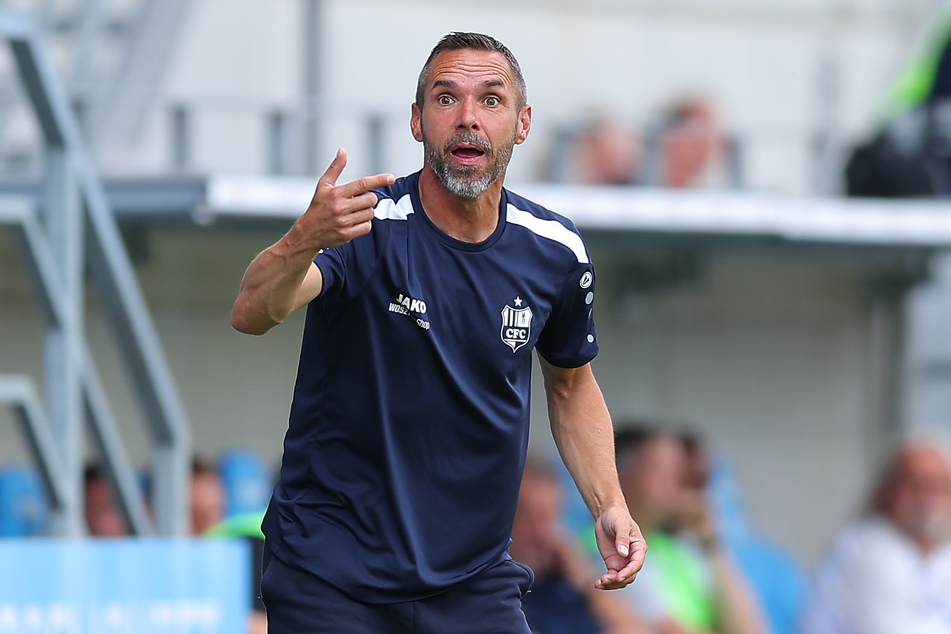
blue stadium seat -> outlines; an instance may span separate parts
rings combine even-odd
[[[23,466],[9,466],[0,470],[0,537],[23,537],[42,536],[47,534],[49,518],[49,506],[44,484],[35,469]]]
[[[273,483],[268,468],[260,455],[250,449],[234,449],[223,453],[218,464],[218,470],[224,486],[226,495],[226,517],[259,511],[267,506],[273,487]]]
[[[807,574],[801,563],[786,550],[759,535],[751,528],[734,469],[725,458],[718,456],[713,462],[709,487],[709,495],[719,521],[719,529],[737,561],[759,598],[769,620],[773,634],[794,634],[805,601],[807,589]]]

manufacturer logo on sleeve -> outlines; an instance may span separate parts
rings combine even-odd
[[[512,349],[513,353],[528,342],[531,336],[531,323],[533,315],[530,306],[521,307],[523,300],[517,296],[514,300],[515,307],[506,305],[501,312],[501,320],[502,324],[500,334],[502,341]]]

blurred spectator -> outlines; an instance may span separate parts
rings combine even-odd
[[[191,515],[191,535],[201,535],[224,519],[225,497],[224,488],[220,477],[214,466],[209,462],[200,458],[195,458],[192,463],[190,493]]]
[[[539,461],[529,458],[524,471],[509,552],[515,560],[530,567],[536,575],[531,590],[522,600],[522,607],[533,634],[646,634],[647,630],[617,591],[596,590],[592,580],[598,576],[582,549],[570,537],[561,522],[562,491],[558,476]]]
[[[84,470],[84,514],[90,536],[97,537],[121,537],[129,534],[125,521],[117,505],[111,485],[99,468],[94,465],[87,465]]]
[[[687,98],[671,106],[658,132],[657,147],[659,154],[659,179],[661,185],[672,188],[723,187],[730,184],[727,156],[727,145],[718,114],[712,104],[701,98]]]
[[[922,41],[886,93],[878,124],[869,137],[852,149],[845,172],[847,193],[852,196],[891,198],[951,196],[951,45],[951,11],[945,10],[933,16]]]
[[[635,132],[604,116],[593,119],[585,126],[577,140],[575,155],[575,166],[570,179],[583,184],[609,185],[631,185],[637,183],[640,164],[640,149]]]
[[[663,634],[710,632],[729,634],[762,634],[769,631],[756,596],[717,533],[714,517],[703,492],[696,488],[697,465],[692,466],[684,443],[675,436],[643,428],[623,428],[617,435],[617,458],[620,481],[632,513],[645,535],[649,548],[648,561],[635,583],[623,591],[635,604],[643,616]]]
[[[936,192],[929,166],[923,150],[913,149],[905,149],[893,139],[892,134],[887,130],[882,130],[870,139],[857,145],[852,151],[846,166],[846,194],[853,197],[890,198],[912,198],[933,197]]]
[[[687,471],[686,486],[707,499],[715,520],[715,526],[721,543],[726,546],[754,592],[774,634],[793,634],[797,631],[804,603],[808,581],[804,568],[799,561],[783,548],[753,530],[749,525],[732,469],[724,458],[712,456],[703,439],[694,431],[688,430],[678,435],[687,454]]]
[[[934,440],[914,439],[905,442],[896,450],[874,492],[868,515],[846,527],[818,567],[813,594],[804,619],[803,634],[830,634],[844,632],[851,634],[951,634],[951,462],[944,446]]]

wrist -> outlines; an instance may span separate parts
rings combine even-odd
[[[625,514],[629,513],[629,508],[622,494],[618,491],[612,495],[596,499],[593,511],[596,519],[612,512],[621,512]]]
[[[272,253],[284,261],[289,268],[307,267],[314,259],[322,247],[313,244],[306,231],[296,223],[291,228],[271,249]]]

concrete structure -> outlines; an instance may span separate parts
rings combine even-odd
[[[931,250],[948,246],[940,206],[900,210],[842,207],[802,195],[829,189],[838,151],[871,127],[878,99],[901,64],[933,3],[928,0],[723,0],[484,2],[478,8],[432,0],[195,0],[151,85],[138,87],[152,98],[125,102],[142,110],[125,138],[108,140],[96,156],[167,358],[193,427],[194,447],[208,455],[236,445],[254,447],[273,462],[278,458],[293,383],[302,315],[261,339],[237,335],[228,325],[230,306],[246,263],[287,228],[295,210],[304,209],[314,179],[280,181],[257,209],[224,204],[230,172],[246,184],[265,172],[315,175],[342,144],[354,157],[347,176],[383,169],[399,173],[419,168],[420,152],[406,131],[416,73],[435,39],[450,29],[491,31],[512,47],[523,63],[536,113],[532,139],[517,151],[508,183],[574,217],[587,236],[601,278],[597,309],[603,352],[594,366],[616,419],[645,416],[692,421],[736,464],[755,525],[809,560],[857,509],[886,438],[909,421],[903,396],[903,299],[909,285],[924,278]],[[583,200],[614,215],[608,219],[572,202],[577,193],[531,184],[557,130],[583,120],[593,107],[645,128],[671,99],[693,91],[711,95],[744,145],[745,182],[756,195],[691,197],[639,191],[633,208],[588,191]],[[0,230],[0,371],[42,375],[42,315],[9,232]],[[148,462],[147,427],[104,309],[91,300],[82,318],[132,465]],[[21,161],[4,163],[25,177],[39,165],[38,130],[17,125]],[[27,452],[7,412],[0,412],[0,464],[22,459]],[[932,219],[924,229],[889,223],[909,212]],[[548,443],[542,404],[536,408],[533,443]],[[888,235],[876,239],[854,232],[883,226]],[[29,193],[31,184],[19,179],[5,189]],[[254,187],[237,198],[255,199]]]

